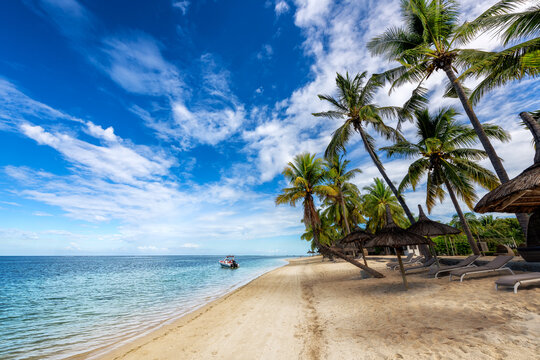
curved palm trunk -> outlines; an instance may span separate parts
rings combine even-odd
[[[474,254],[477,255],[481,255],[475,240],[474,239],[470,229],[462,211],[459,205],[455,194],[448,181],[446,179],[445,184],[448,192],[450,196],[454,206],[457,212],[461,222],[468,241]]]
[[[450,64],[447,64],[443,69],[454,88],[470,121],[492,164],[502,184],[509,181],[508,175],[502,164],[501,160],[498,156],[490,141],[484,131],[482,126],[477,117],[470,103],[460,82],[457,78]],[[526,238],[527,231],[528,217],[526,214],[516,214],[517,219]]]
[[[367,139],[364,130],[361,126],[355,127],[360,134],[365,147],[373,162],[384,179],[387,184],[390,188],[405,212],[411,224],[414,224],[416,221],[407,205],[402,197],[397,190],[395,186],[389,178],[386,173],[381,163],[376,156],[373,150],[368,145]],[[426,245],[419,245],[419,248],[422,254],[427,258],[431,258],[431,253]]]
[[[316,211],[315,210],[313,200],[310,194],[305,199],[305,212],[311,214],[310,217],[314,240],[317,247],[324,252],[328,254],[333,255],[339,257],[356,266],[362,269],[368,273],[372,276],[376,278],[384,278],[384,275],[369,267],[360,263],[353,259],[351,259],[347,256],[333,250],[329,247],[320,243],[319,240],[319,230],[317,225],[320,224],[320,220]]]

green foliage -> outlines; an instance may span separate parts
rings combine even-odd
[[[453,236],[451,239],[449,236],[445,243],[444,237],[437,237],[432,239],[435,244],[435,249],[438,255],[468,255],[472,254],[472,250],[465,236]],[[452,252],[452,245],[456,251],[457,252]]]
[[[373,233],[381,229],[386,223],[386,205],[389,205],[394,222],[401,227],[408,227],[409,223],[405,216],[404,210],[400,205],[397,199],[392,192],[389,187],[387,187],[381,179],[375,178],[373,184],[363,188],[366,193],[362,196],[363,207],[365,216],[369,219],[366,228]]]
[[[446,194],[444,187],[450,186],[454,191],[471,209],[477,199],[474,185],[479,185],[484,188],[490,190],[499,185],[497,177],[490,171],[476,163],[488,156],[483,150],[474,149],[469,147],[477,141],[476,132],[469,126],[458,124],[455,118],[457,112],[452,108],[442,108],[438,112],[431,114],[425,109],[415,111],[416,141],[412,142],[404,140],[392,146],[382,148],[390,156],[399,156],[415,160],[409,167],[408,172],[403,179],[399,188],[401,192],[408,187],[415,189],[425,175],[427,179],[426,202],[429,212],[438,200],[442,202]],[[509,136],[503,129],[497,126],[488,124],[483,127],[488,138],[508,141]]]

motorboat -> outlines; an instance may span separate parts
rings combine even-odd
[[[222,267],[234,269],[239,267],[239,265],[236,261],[234,256],[233,255],[229,255],[224,259],[219,261],[219,262]]]

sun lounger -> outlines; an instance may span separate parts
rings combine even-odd
[[[420,270],[426,270],[436,262],[436,259],[433,257],[431,258],[425,262],[419,265],[406,267],[404,270],[406,274],[407,273]]]
[[[428,273],[430,275],[434,275],[435,278],[438,278],[438,276],[446,273],[446,274],[454,270],[472,266],[476,266],[472,263],[480,257],[480,255],[472,255],[462,260],[458,263],[454,265],[440,266],[439,268],[435,268],[431,269]]]
[[[426,259],[422,256],[418,256],[413,258],[409,261],[405,263],[406,262],[402,262],[404,266],[413,265],[415,265],[425,260]],[[388,267],[393,270],[398,270],[399,268],[399,262],[394,262],[391,267]]]
[[[512,286],[514,289],[514,293],[516,293],[519,286],[523,284],[534,283],[540,283],[540,272],[528,272],[530,273],[517,274],[519,275],[504,276],[495,281],[495,289],[498,290],[498,286]]]
[[[405,263],[409,263],[412,259],[414,255],[413,253],[409,253],[406,258],[402,259],[402,262]],[[389,268],[393,268],[395,265],[399,265],[398,261],[397,261],[394,260],[389,262],[385,265]]]
[[[453,276],[460,276],[460,282],[462,282],[465,276],[472,274],[493,272],[506,271],[511,272],[509,273],[514,274],[510,268],[503,266],[512,260],[513,256],[509,255],[508,256],[502,255],[504,256],[498,256],[493,260],[485,265],[476,267],[469,267],[455,270],[451,270],[449,279],[451,282]]]

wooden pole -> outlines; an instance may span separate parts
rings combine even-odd
[[[439,269],[440,267],[440,265],[436,250],[435,249],[435,248],[430,242],[429,246],[432,252],[433,252],[433,256],[435,257],[436,264]],[[428,239],[431,240],[430,236],[427,236]]]
[[[402,261],[401,256],[401,249],[396,249],[397,251],[398,260],[403,280],[404,286],[405,286],[405,290],[408,290],[408,286],[406,278]]]

